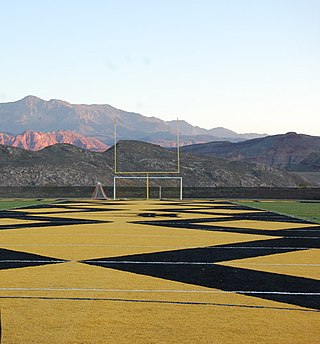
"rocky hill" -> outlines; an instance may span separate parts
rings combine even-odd
[[[310,153],[304,158],[297,163],[290,166],[289,170],[297,172],[320,172],[320,151],[318,152],[312,152]]]
[[[27,130],[32,130],[40,132],[50,132],[62,130],[72,131],[86,136],[93,137],[102,141],[109,146],[113,144],[114,124],[114,118],[117,117],[117,132],[120,139],[128,139],[145,140],[146,138],[151,142],[160,144],[166,146],[171,146],[176,144],[176,121],[166,121],[153,117],[147,117],[136,113],[124,111],[113,107],[109,105],[87,105],[71,104],[64,101],[52,99],[48,101],[43,100],[34,96],[28,96],[18,101],[6,103],[0,103],[0,132],[15,134],[20,134]],[[252,135],[257,137],[262,135],[256,134],[238,134],[230,130],[223,128],[215,128],[208,130],[190,125],[189,123],[181,121],[180,125],[181,141],[182,145],[186,144],[213,141],[214,140],[223,140],[238,141],[246,139]]]
[[[57,144],[38,151],[30,151],[8,146],[0,146],[0,186],[44,186],[57,185],[62,186],[95,185],[98,180],[107,185],[112,185],[114,172],[114,146],[102,153],[84,150],[69,144]],[[187,153],[181,153],[181,173],[185,186],[201,186],[205,187],[216,186],[232,187],[237,186],[251,187],[256,186],[273,186],[296,187],[305,183],[304,179],[283,171],[262,165],[258,165],[246,162],[230,161],[220,158],[194,155]],[[117,171],[177,171],[177,153],[159,146],[137,141],[120,141],[117,145]]]
[[[221,157],[234,161],[244,161],[264,164],[273,167],[285,169],[289,171],[309,171],[311,172],[320,171],[320,137],[300,134],[291,132],[283,135],[277,135],[254,139],[236,143],[226,142],[213,142],[182,147],[182,151],[201,155]]]
[[[83,135],[70,131],[64,130],[60,130],[52,132],[46,133],[28,130],[23,133],[15,135],[14,134],[0,133],[0,145],[9,145],[15,147],[23,148],[29,150],[40,150],[48,146],[53,145],[59,143],[68,143],[76,146],[82,148],[93,151],[105,151],[110,147],[105,144],[99,140],[93,137],[87,137]]]

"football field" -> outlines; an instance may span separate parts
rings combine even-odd
[[[51,204],[38,204],[23,208],[0,211],[0,301],[3,344],[48,343],[223,343],[317,343],[320,336],[320,224],[221,200],[187,200],[183,201],[157,200],[142,201],[136,200],[106,201],[70,200]]]

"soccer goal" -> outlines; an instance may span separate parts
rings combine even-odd
[[[107,195],[106,194],[101,183],[99,182],[98,182],[92,195],[92,199],[100,200],[107,199],[108,199]]]
[[[145,176],[114,176],[114,199],[116,199],[118,194],[117,189],[119,183],[118,182],[122,180],[133,180],[137,181],[137,180],[146,182],[145,183],[145,197],[146,199],[150,199],[151,193],[151,183],[155,181],[156,181],[158,185],[157,186],[153,186],[153,189],[157,188],[157,196],[156,198],[162,199],[164,195],[163,191],[164,187],[159,182],[170,181],[177,181],[179,185],[178,197],[181,201],[183,198],[183,182],[182,177],[162,176],[151,176],[147,175]],[[135,187],[129,186],[127,186],[128,189],[132,189]],[[169,197],[172,198],[174,197]]]

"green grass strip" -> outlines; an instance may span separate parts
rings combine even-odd
[[[48,199],[0,199],[0,210],[6,210],[18,208],[22,208],[36,205],[51,204],[55,203],[58,200]]]
[[[317,223],[320,223],[320,203],[315,203],[306,201],[302,202],[298,201],[243,201],[237,201],[238,204],[244,205],[256,208],[258,209],[272,211],[281,214],[287,215],[298,218],[310,221]]]

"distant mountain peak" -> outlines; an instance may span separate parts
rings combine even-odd
[[[287,132],[287,133],[283,135],[288,136],[297,136],[300,135],[295,132]]]
[[[31,95],[29,95],[25,97],[20,100],[22,102],[29,103],[40,102],[44,102],[46,101],[38,97]]]
[[[173,146],[176,142],[176,120],[168,121],[164,121],[156,117],[144,116],[140,114],[121,110],[106,104],[96,105],[74,104],[58,99],[51,99],[47,101],[32,95],[30,95],[18,101],[9,103],[0,103],[0,131],[4,132],[17,134],[29,129],[40,132],[50,132],[60,130],[66,130],[78,133],[90,137],[94,136],[108,145],[113,144],[114,128],[113,124],[115,116],[117,119],[117,132],[120,139],[142,140],[148,136],[148,142],[160,144],[164,146]],[[181,145],[218,140],[222,140],[235,142],[262,136],[258,134],[238,134],[231,130],[225,128],[219,127],[208,130],[198,126],[194,126],[182,119],[179,119],[179,129],[181,136]]]
[[[61,100],[57,99],[50,99],[48,102],[48,103],[53,105],[54,104],[64,105],[68,106],[72,106],[72,104],[66,101]]]

